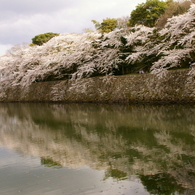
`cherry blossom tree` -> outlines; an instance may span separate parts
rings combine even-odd
[[[80,34],[73,33],[61,34],[51,39],[42,45],[28,46],[27,45],[15,46],[4,55],[0,57],[0,88],[4,88],[16,85],[28,86],[31,83],[51,80],[70,79],[79,79],[85,77],[89,77],[101,75],[109,75],[122,74],[134,72],[141,70],[148,71],[161,77],[168,70],[176,68],[189,68],[191,64],[195,63],[195,50],[194,46],[195,40],[195,5],[192,5],[188,12],[184,14],[170,18],[164,28],[160,29],[147,27],[141,25],[130,28],[129,30],[120,28],[108,33],[103,34],[96,31],[92,31]],[[195,74],[194,68],[190,70],[189,74]],[[0,96],[4,96],[3,91]]]

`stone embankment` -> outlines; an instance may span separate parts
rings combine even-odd
[[[51,101],[74,102],[110,102],[108,103],[117,102],[126,103],[135,102],[156,102],[160,103],[167,102],[173,102],[177,103],[188,102],[195,102],[195,76],[189,76],[188,74],[189,70],[179,70],[175,71],[169,71],[167,75],[160,79],[156,76],[151,74],[142,74],[132,75],[114,76],[96,77],[78,80],[71,80],[53,81],[34,83],[27,87],[17,86],[5,89],[5,96],[0,98],[0,101]]]

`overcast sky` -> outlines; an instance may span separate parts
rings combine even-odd
[[[100,22],[106,18],[117,18],[127,16],[129,16],[131,11],[140,3],[147,1],[145,0],[0,0],[0,55],[4,54],[6,50],[10,48],[14,45],[25,43],[31,43],[31,39],[36,35],[48,32],[63,33],[67,33],[74,32],[81,33],[84,29],[89,28],[94,29],[94,26],[91,20],[96,20]]]

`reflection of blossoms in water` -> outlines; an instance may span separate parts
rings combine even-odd
[[[150,175],[152,169],[152,175],[165,174],[173,180],[178,185],[184,188],[186,187],[190,189],[194,189],[195,187],[194,183],[195,179],[194,175],[195,167],[194,165],[195,161],[195,153],[194,142],[188,142],[191,140],[180,136],[176,136],[169,134],[172,132],[163,131],[159,131],[153,134],[158,144],[156,147],[158,148],[150,148],[140,142],[133,145],[133,148],[137,150],[138,152],[142,154],[142,159],[137,159],[134,165],[137,169],[138,173],[142,175],[146,175]],[[140,171],[139,167],[142,167],[142,170]],[[191,136],[188,134],[184,136]],[[145,173],[143,174],[142,171]]]
[[[47,167],[54,166],[57,168],[64,166],[76,168],[87,165],[94,169],[101,170],[105,170],[105,179],[111,177],[117,180],[122,180],[128,178],[133,180],[133,175],[138,175],[144,182],[148,179],[151,180],[165,174],[174,181],[176,186],[183,188],[195,189],[194,183],[195,179],[193,175],[195,171],[195,155],[194,130],[194,106],[154,106],[138,105],[134,106],[116,105],[103,105],[85,104],[79,105],[75,104],[71,105],[67,104],[0,104],[0,120],[1,124],[0,131],[0,142],[5,146],[20,152],[24,155],[29,155],[41,157],[41,163]]]

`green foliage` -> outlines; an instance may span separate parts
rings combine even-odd
[[[47,33],[37,35],[33,38],[32,39],[32,44],[39,45],[39,46],[47,42],[52,38],[56,36],[60,36],[58,35],[60,34],[56,33],[49,32]]]
[[[159,0],[147,0],[146,3],[142,3],[137,5],[136,9],[131,12],[131,14],[129,22],[129,26],[142,25],[150,27],[154,27],[156,22],[160,16],[164,13],[167,6],[167,3],[164,2]]]
[[[108,18],[106,20],[105,18],[101,24],[101,31],[107,33],[113,31],[117,26],[117,20],[113,18],[114,19]]]
[[[93,24],[95,25],[95,29],[98,30],[99,30],[101,26],[100,22],[96,21],[97,20],[92,20]]]
[[[32,47],[36,45],[34,43],[30,43],[30,44],[28,45]]]
[[[108,33],[114,30],[117,26],[117,19],[111,18],[105,18],[107,19],[103,19],[103,20],[100,24],[98,21],[94,20],[91,21],[94,23],[96,30],[98,30],[102,33]]]

